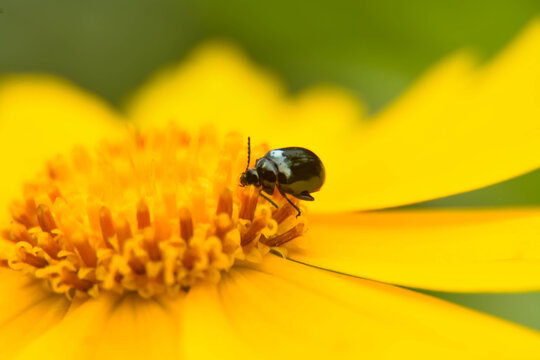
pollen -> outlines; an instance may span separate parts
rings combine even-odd
[[[209,128],[193,134],[171,125],[164,129],[145,132],[128,131],[120,141],[101,144],[94,149],[76,148],[67,156],[58,156],[46,164],[44,171],[23,186],[22,196],[11,205],[11,224],[0,234],[14,244],[12,253],[2,263],[14,270],[19,270],[44,281],[52,291],[65,294],[70,298],[81,296],[95,297],[104,292],[136,292],[145,298],[165,293],[173,294],[185,291],[200,281],[219,281],[223,273],[240,262],[258,262],[271,251],[283,254],[291,242],[303,237],[307,227],[304,215],[296,218],[296,210],[276,191],[272,199],[278,205],[277,209],[260,196],[257,187],[239,187],[239,176],[245,170],[247,158],[245,139],[240,133],[230,133],[222,138]],[[253,155],[261,157],[269,150],[267,145],[259,145],[252,148]],[[301,209],[305,213],[303,205],[294,200]]]

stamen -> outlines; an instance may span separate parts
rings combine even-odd
[[[224,213],[230,216],[232,215],[233,204],[233,200],[232,193],[229,188],[224,188],[222,192],[221,193],[218,203],[216,214],[218,215],[222,213]]]
[[[151,223],[150,219],[150,215],[147,203],[142,199],[141,198],[137,205],[137,219],[138,229],[141,230],[149,226],[150,226]]]
[[[255,238],[259,233],[267,224],[268,220],[265,216],[258,216],[253,222],[246,233],[242,236],[241,245],[244,246],[248,244],[255,239]]]
[[[36,240],[29,234],[26,227],[16,222],[13,222],[11,227],[10,236],[11,239],[16,242],[23,241],[28,243],[33,246],[37,244]]]
[[[48,233],[41,233],[38,237],[38,244],[48,255],[54,259],[58,259],[58,257],[57,256],[61,249],[59,245],[58,245],[53,237]]]
[[[25,212],[29,218],[30,218],[33,225],[36,225],[36,208],[37,208],[34,196],[35,196],[34,189],[30,190],[31,189],[27,186],[23,189],[25,199],[24,202],[24,208]]]
[[[117,235],[118,245],[118,251],[122,253],[123,251],[125,242],[133,237],[132,233],[131,228],[128,222],[125,218],[121,217],[118,222],[117,231],[116,230]]]
[[[248,186],[248,192],[243,194],[244,197],[240,211],[239,217],[242,219],[251,220],[253,219],[258,200],[259,195],[257,190],[252,186]]]
[[[190,211],[186,208],[184,207],[180,209],[179,215],[180,221],[179,219],[180,229],[180,236],[183,240],[187,241],[192,238],[193,234],[193,223]]]
[[[143,242],[145,250],[146,250],[149,255],[149,256],[152,261],[156,261],[160,260],[161,256],[160,251],[158,246],[158,242],[155,235],[155,231],[154,230],[150,228],[146,228],[144,232]]]
[[[282,234],[266,240],[263,242],[267,245],[273,247],[282,245],[296,238],[301,236],[304,232],[304,224],[301,223],[296,226]]]
[[[76,272],[71,271],[67,270],[64,270],[61,276],[64,283],[72,286],[78,290],[85,292],[86,291],[90,290],[93,286],[94,284],[90,281],[82,279],[78,277]]]
[[[72,241],[82,259],[86,266],[91,267],[95,267],[97,263],[97,257],[95,251],[89,243],[88,240],[82,233],[78,232],[78,233],[73,234]]]
[[[285,205],[287,206],[282,206],[273,213],[272,217],[275,221],[279,223],[282,222],[290,216],[294,214],[296,214],[296,210],[289,204]]]
[[[141,275],[145,274],[146,270],[146,269],[143,263],[139,259],[135,258],[131,258],[128,262],[128,265],[132,268],[135,273]]]
[[[46,260],[42,258],[36,256],[32,254],[26,252],[22,254],[22,258],[21,261],[30,265],[37,268],[42,268],[46,266],[48,264]]]
[[[21,204],[14,202],[11,207],[10,211],[12,216],[15,221],[23,225],[28,228],[30,228],[36,225],[34,218],[31,216]]]
[[[186,269],[191,270],[194,268],[195,264],[199,259],[199,252],[195,249],[188,249],[184,254],[184,256],[182,262]]]
[[[43,231],[50,232],[53,230],[57,229],[57,226],[55,222],[48,206],[44,204],[40,204],[42,205],[39,205],[36,211],[38,222],[40,226]]]
[[[114,236],[115,234],[115,229],[113,221],[110,210],[107,207],[103,206],[100,210],[99,215],[99,219],[103,240],[108,243],[108,239]]]

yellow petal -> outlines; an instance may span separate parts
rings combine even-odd
[[[184,359],[234,359],[239,360],[258,359],[260,352],[253,351],[238,335],[230,324],[230,320],[226,315],[221,303],[221,295],[218,288],[215,284],[202,284],[191,289],[185,300],[183,314],[178,320],[182,325],[182,338],[179,343],[183,351]]]
[[[50,328],[34,341],[27,346],[16,356],[12,359],[23,359],[27,360],[43,358],[48,360],[79,359],[88,359],[91,354],[86,353],[98,340],[99,331],[103,328],[107,320],[109,313],[111,313],[114,307],[114,299],[107,296],[102,296],[95,300],[88,301],[82,304],[72,311],[59,323],[55,326]]]
[[[87,352],[95,351],[93,356],[88,356],[88,359],[120,359],[124,358],[133,359],[179,359],[179,354],[177,345],[179,341],[179,329],[174,315],[177,310],[169,307],[167,303],[143,299],[134,294],[125,297],[104,320],[102,332],[95,334],[95,346],[90,346]]]
[[[512,292],[540,290],[540,209],[510,210],[504,209],[479,210],[433,210],[395,211],[350,214],[316,215],[310,221],[309,240],[305,250],[289,251],[289,258],[335,271],[385,282],[414,287],[456,292]]]
[[[117,133],[120,127],[120,119],[104,102],[64,81],[50,76],[11,76],[0,81],[0,160],[4,169],[0,187],[0,214],[4,215],[6,204],[20,193],[22,181],[34,176],[37,171],[45,168],[45,162],[57,153],[66,152],[76,145],[95,145],[101,138],[109,138]]]
[[[240,50],[230,44],[219,42],[213,42],[200,47],[179,66],[163,70],[133,96],[128,107],[129,116],[143,127],[161,125],[175,121],[188,128],[196,129],[207,124],[212,124],[224,131],[238,130],[250,135],[258,141],[269,141],[275,145],[288,141],[299,141],[310,140],[310,135],[322,133],[317,127],[327,125],[330,120],[337,131],[345,125],[350,127],[357,122],[361,114],[362,107],[350,94],[343,90],[330,86],[320,86],[309,89],[294,98],[288,98],[282,83],[266,71],[253,65]]]
[[[476,69],[470,57],[462,54],[452,57],[433,69],[399,99],[371,121],[371,126],[365,128],[352,143],[344,141],[342,147],[342,162],[328,158],[327,183],[313,207],[320,211],[370,209],[390,207],[446,196],[479,188],[523,174],[540,166],[540,64],[540,21],[535,21],[505,50],[493,60]]]
[[[516,359],[529,358],[540,351],[540,334],[520,327],[434,298],[396,287],[330,273],[287,261],[277,257],[270,257],[258,268],[233,270],[220,285],[219,294],[213,301],[213,309],[221,309],[239,338],[260,357],[286,359],[311,358],[321,359],[336,358],[346,359],[445,358],[509,358]]]
[[[520,359],[540,352],[540,336],[533,331],[423,295],[388,285],[338,275],[311,268],[275,257],[266,257],[265,264],[233,269],[217,287],[205,286],[195,287],[185,300],[167,301],[148,301],[129,295],[123,298],[104,296],[81,304],[68,314],[63,321],[46,332],[22,350],[14,359],[116,359],[120,358],[147,359],[201,359],[206,355],[219,359],[266,358],[297,358],[302,355],[314,358],[342,357],[391,358],[413,356],[420,358],[454,358],[458,355],[468,358],[505,358]]]
[[[69,307],[69,303],[63,295],[52,294],[44,287],[42,282],[28,277],[19,272],[4,268],[0,268],[0,359],[6,359],[20,351],[26,344],[32,341],[48,329],[60,321]]]
[[[106,360],[129,359],[178,359],[178,340],[179,336],[176,323],[170,320],[175,317],[174,310],[156,301],[145,300],[136,295],[127,295],[120,299],[105,295],[97,299],[85,302],[72,312],[59,324],[51,329],[24,349],[16,358],[28,360],[44,358],[58,360],[79,359],[83,360],[100,359]]]
[[[158,74],[142,89],[135,95],[129,108],[130,117],[143,126],[165,124],[175,121],[187,127],[196,129],[207,123],[226,126],[228,130],[242,130],[250,124],[267,124],[281,104],[283,94],[282,85],[268,74],[255,68],[235,47],[224,43],[216,42],[199,48],[180,66],[164,70]]]

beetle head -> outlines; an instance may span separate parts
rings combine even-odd
[[[260,186],[259,176],[256,170],[254,169],[248,169],[241,175],[240,180],[241,186],[245,186],[250,185]]]

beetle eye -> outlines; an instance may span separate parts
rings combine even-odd
[[[246,179],[248,184],[258,184],[259,182],[259,180],[258,175],[256,171],[249,171],[253,169],[249,169],[248,172],[246,174]]]

